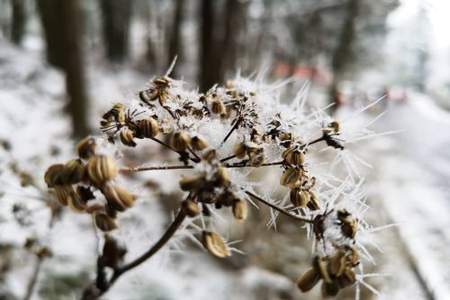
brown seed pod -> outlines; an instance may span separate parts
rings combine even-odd
[[[77,147],[77,152],[80,158],[84,159],[88,159],[92,156],[95,155],[96,143],[94,138],[90,137],[86,137],[78,143]]]
[[[248,208],[247,203],[245,200],[237,199],[233,202],[232,211],[234,216],[237,220],[241,221],[246,219],[248,215]]]
[[[194,217],[198,215],[201,211],[199,206],[198,203],[190,199],[189,199],[182,202],[182,207],[186,214],[190,217]]]
[[[219,186],[226,186],[229,184],[230,180],[228,172],[225,167],[219,167],[216,172],[215,175],[215,179],[216,179],[215,183]]]
[[[88,162],[86,167],[88,178],[94,185],[98,187],[102,187],[107,181],[111,180],[116,177],[118,173],[118,169],[113,159],[107,156],[103,155],[96,155],[91,157]]]
[[[208,143],[207,142],[203,137],[197,135],[193,137],[192,137],[191,141],[191,145],[193,149],[197,151],[201,151],[207,148],[208,147]]]
[[[314,264],[316,270],[320,275],[323,280],[328,283],[331,283],[332,281],[329,273],[328,272],[328,258],[326,257],[316,257]]]
[[[223,102],[219,99],[214,99],[211,103],[211,110],[214,114],[218,114],[221,115],[226,113],[226,107]]]
[[[137,145],[135,141],[134,140],[135,136],[133,131],[126,127],[122,129],[120,133],[120,140],[122,143],[123,144],[130,147],[134,147]]]
[[[245,143],[241,142],[243,143],[236,144],[234,148],[234,154],[237,158],[242,159],[246,156],[246,148]]]
[[[328,270],[329,274],[335,277],[341,276],[345,269],[345,252],[344,252],[340,250],[335,255],[330,258],[328,266]]]
[[[171,146],[177,151],[185,151],[190,144],[191,140],[191,139],[188,133],[184,131],[178,131],[173,134],[171,140]]]
[[[351,215],[350,213],[345,210],[340,210],[336,213],[338,218],[341,223],[341,227],[342,233],[343,235],[349,238],[354,239],[358,229],[358,220]]]
[[[158,96],[158,91],[155,89],[149,89],[141,91],[140,91],[138,95],[141,100],[142,101],[147,104],[149,104],[149,102],[157,100]]]
[[[65,184],[74,184],[78,183],[83,180],[85,170],[83,162],[79,159],[73,159],[69,161],[64,165],[64,168],[60,178],[64,185]]]
[[[61,177],[65,168],[63,164],[54,164],[49,167],[46,171],[44,175],[44,179],[46,183],[49,188],[53,187],[57,185],[61,185],[62,184]]]
[[[320,209],[320,203],[318,198],[316,194],[312,191],[308,191],[310,197],[310,201],[308,202],[307,207],[311,210],[316,210]]]
[[[118,211],[123,211],[130,207],[134,204],[135,200],[135,196],[129,192],[125,188],[115,185],[107,184],[102,191],[106,199],[111,206]]]
[[[320,280],[320,276],[318,272],[313,268],[311,268],[308,270],[298,279],[297,284],[298,288],[303,292],[307,292],[313,288],[319,281]]]
[[[137,125],[139,129],[140,134],[144,137],[147,138],[151,138],[157,136],[160,131],[160,127],[158,122],[156,119],[152,118],[147,118],[149,119],[145,119],[137,121]]]
[[[58,185],[54,187],[54,188],[56,196],[57,199],[60,204],[64,206],[67,206],[70,198],[75,194],[75,192],[72,185]]]
[[[99,229],[105,232],[108,232],[113,230],[117,228],[117,224],[115,220],[103,212],[95,212],[94,214],[94,218],[95,224]]]
[[[308,192],[300,189],[301,188],[295,188],[291,190],[290,195],[290,200],[291,202],[295,207],[304,208],[307,206],[310,200],[310,196]]]
[[[295,166],[299,166],[303,165],[304,161],[304,153],[298,149],[290,148],[288,149],[287,149],[282,153],[282,157],[287,163]]]
[[[322,285],[322,296],[326,298],[329,297],[333,297],[337,295],[340,289],[338,283],[336,282],[323,282]]]
[[[303,171],[301,169],[293,168],[287,168],[283,173],[280,179],[280,184],[284,186],[286,186],[292,189],[297,187],[299,186],[301,182],[300,181],[303,175]]]
[[[79,195],[73,191],[73,192],[69,198],[68,196],[68,206],[74,211],[80,213],[80,212],[84,212],[86,209],[86,203],[84,202],[83,201]]]
[[[354,271],[350,268],[346,267],[348,268],[345,268],[343,274],[341,275],[337,278],[337,282],[340,288],[344,288],[353,285],[356,281],[356,275]]]
[[[214,232],[207,231],[203,231],[202,234],[202,242],[204,246],[209,252],[217,257],[223,258],[231,255],[231,252],[229,248],[226,244],[225,242],[220,235]]]
[[[185,191],[197,190],[204,186],[205,182],[205,178],[201,175],[196,175],[198,176],[188,176],[190,177],[184,176],[183,175],[179,182],[180,188]]]

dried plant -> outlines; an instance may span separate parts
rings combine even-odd
[[[312,238],[314,257],[309,268],[297,282],[300,291],[307,292],[321,281],[323,296],[333,296],[346,287],[362,284],[372,289],[363,279],[361,259],[373,260],[361,241],[371,228],[362,219],[367,206],[360,188],[362,180],[355,174],[351,163],[339,164],[348,161],[351,155],[345,147],[350,142],[362,139],[369,131],[363,129],[346,135],[343,125],[327,116],[323,110],[306,110],[301,92],[289,105],[280,103],[276,85],[266,85],[258,78],[251,80],[239,77],[223,86],[216,85],[204,94],[187,89],[184,82],[169,77],[169,73],[152,79],[147,88],[138,93],[138,98],[127,104],[117,103],[103,115],[100,125],[106,137],[87,137],[77,145],[78,157],[65,163],[50,166],[44,177],[49,188],[53,189],[60,204],[71,208],[75,211],[92,215],[96,227],[104,233],[103,251],[98,258],[96,279],[83,291],[83,299],[96,299],[108,291],[119,278],[150,258],[168,243],[182,225],[191,232],[212,255],[222,258],[230,256],[236,249],[214,229],[214,221],[223,210],[230,210],[236,220],[245,221],[251,206],[264,205],[270,207],[273,225],[278,215],[287,216]],[[181,170],[187,173],[179,179],[179,188],[185,192],[185,198],[180,205],[173,221],[163,235],[145,252],[130,261],[124,261],[127,250],[114,236],[114,232],[120,225],[117,216],[125,213],[140,198],[118,182],[119,177],[139,172],[150,172],[155,170]],[[123,146],[137,149],[142,140],[152,140],[177,155],[179,163],[132,167],[125,167],[116,150]],[[258,193],[258,182],[251,182],[251,171],[263,168],[281,169],[279,178],[273,178],[287,195],[281,199],[273,199],[266,194]],[[319,156],[319,163],[314,162],[315,154],[325,149],[336,151],[338,155],[331,161],[329,172],[314,175],[314,168],[320,165],[326,156]],[[337,177],[347,171],[342,180]]]

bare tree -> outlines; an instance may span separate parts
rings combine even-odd
[[[170,29],[169,44],[168,50],[167,65],[169,66],[174,57],[177,56],[179,60],[182,59],[183,53],[183,48],[181,32],[181,27],[183,20],[183,16],[184,6],[187,0],[174,0],[175,11],[174,12],[173,21]],[[176,71],[175,68],[172,72],[172,75],[176,76]]]
[[[24,36],[26,24],[26,0],[11,0],[12,15],[11,38],[14,44],[20,45],[22,42]]]
[[[103,37],[106,49],[106,54],[109,60],[115,62],[121,62],[128,56],[129,48],[129,31],[132,12],[133,1],[129,0],[100,0],[100,6],[102,14],[102,23]]]

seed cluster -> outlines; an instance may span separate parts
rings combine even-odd
[[[303,293],[309,291],[322,279],[323,296],[334,296],[341,289],[351,285],[357,281],[354,269],[360,262],[355,240],[361,221],[344,208],[331,208],[318,192],[316,176],[312,176],[307,161],[308,154],[314,144],[322,143],[329,148],[344,150],[343,142],[338,139],[341,130],[339,122],[329,121],[319,130],[317,138],[306,142],[296,131],[297,121],[287,120],[282,113],[270,107],[271,102],[262,103],[258,92],[241,85],[238,81],[230,81],[224,86],[214,86],[204,94],[186,90],[181,82],[166,75],[150,81],[148,88],[139,92],[137,105],[116,104],[103,115],[100,126],[110,143],[133,148],[139,146],[139,140],[153,140],[178,156],[181,165],[155,167],[125,168],[121,171],[134,172],[177,169],[189,171],[179,179],[179,188],[187,194],[180,206],[179,213],[168,230],[149,252],[120,269],[117,262],[113,267],[118,270],[109,284],[113,284],[116,278],[149,258],[167,242],[186,217],[200,229],[199,240],[210,253],[219,258],[230,256],[233,250],[221,236],[205,223],[203,219],[214,218],[213,211],[228,208],[236,220],[243,221],[248,218],[250,201],[264,205],[307,226],[316,240],[316,256],[310,269],[298,280],[298,286]],[[123,213],[135,203],[136,197],[125,188],[116,184],[119,171],[115,157],[98,153],[96,139],[88,137],[77,145],[78,157],[64,164],[56,164],[49,167],[45,175],[45,180],[49,188],[53,189],[60,204],[92,215],[98,228],[106,233],[118,227],[116,219],[118,213]],[[232,169],[269,167],[270,166],[281,168],[280,185],[288,189],[290,205],[282,207],[259,196],[234,177]],[[220,140],[204,131],[207,126],[218,126],[226,129]],[[122,261],[126,249],[116,249],[114,261]],[[105,197],[103,202],[93,195],[97,190]],[[104,252],[101,259],[108,261],[112,259]],[[109,289],[107,284],[103,286],[102,291]],[[107,250],[113,246],[104,246]],[[112,240],[106,236],[107,242]]]

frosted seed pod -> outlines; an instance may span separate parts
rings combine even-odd
[[[294,149],[290,148],[286,150],[282,153],[282,155],[283,159],[289,164],[297,166],[303,165],[304,161],[304,156],[303,152],[297,149]]]
[[[199,206],[198,203],[190,199],[189,199],[182,202],[182,207],[185,213],[190,217],[194,217],[198,215],[201,211]]]
[[[339,291],[339,285],[335,282],[323,282],[322,285],[322,296],[326,298],[329,297],[333,297],[337,295]]]
[[[204,185],[205,181],[203,176],[198,175],[196,176],[188,176],[190,177],[184,176],[183,175],[179,182],[180,188],[185,191],[188,191],[195,190],[199,189]]]
[[[65,168],[63,164],[54,164],[49,167],[46,171],[44,175],[44,179],[46,183],[49,188],[53,187],[57,185],[61,185],[63,183],[60,179],[63,174],[64,168]]]
[[[95,155],[95,151],[96,147],[95,139],[91,137],[86,137],[77,144],[77,152],[80,158],[84,159],[88,159],[92,156]]]
[[[315,260],[315,265],[314,263],[317,272],[318,272],[323,280],[328,283],[331,283],[331,279],[329,274],[328,271],[328,262],[326,258],[327,257],[317,257]]]
[[[145,119],[137,121],[137,125],[142,136],[146,138],[150,138],[154,137],[158,135],[160,131],[160,127],[158,121],[153,118],[147,118],[149,119]]]
[[[308,192],[300,189],[301,188],[295,188],[291,190],[290,195],[290,200],[291,202],[295,207],[304,208],[306,207],[310,200],[310,197]]]
[[[298,279],[297,284],[298,288],[303,292],[307,292],[311,290],[319,281],[320,280],[320,276],[318,272],[313,268],[312,268],[308,270]]]
[[[191,139],[188,133],[184,131],[178,131],[180,132],[175,132],[172,136],[171,142],[171,146],[177,151],[185,151],[189,145],[191,140]]]
[[[147,104],[149,104],[149,102],[154,101],[157,99],[158,95],[158,93],[156,89],[148,89],[146,90],[140,91],[138,95],[141,100],[142,101]]]
[[[191,138],[191,144],[194,150],[199,151],[201,151],[207,148],[208,147],[208,143],[207,142],[203,137],[197,135]]]
[[[226,107],[222,101],[218,99],[216,99],[211,102],[211,110],[214,114],[218,114],[221,115],[226,113]]]
[[[115,186],[108,183],[103,190],[103,193],[106,199],[111,206],[113,208],[119,211],[123,211],[128,208],[132,207],[135,201],[135,196],[126,190],[126,189],[119,186]]]
[[[116,177],[118,173],[118,169],[113,159],[107,156],[103,155],[96,155],[91,157],[88,162],[86,167],[87,173],[89,179],[94,185],[98,187],[102,187],[107,181],[111,180]]]
[[[337,282],[340,288],[344,288],[353,285],[356,281],[356,276],[355,272],[351,269],[347,267],[344,271],[342,275],[341,275],[337,278]]]
[[[232,210],[234,217],[238,220],[244,220],[247,218],[248,214],[248,208],[247,204],[245,200],[237,199],[233,202]]]
[[[341,223],[341,227],[342,233],[343,235],[349,238],[354,239],[358,229],[358,223],[357,219],[353,217],[350,213],[345,210],[340,210],[336,213],[338,218]]]
[[[120,139],[121,143],[125,145],[130,147],[134,147],[137,145],[135,141],[134,140],[135,136],[133,131],[128,128],[123,128],[120,133]]]
[[[328,266],[328,271],[333,277],[337,277],[341,275],[343,272],[345,268],[345,256],[344,258],[345,253],[342,251],[338,251],[335,255],[331,257]]]
[[[309,191],[310,200],[307,205],[310,210],[316,210],[320,209],[320,205],[319,200],[317,196],[313,191]]]
[[[62,180],[64,184],[75,184],[80,182],[83,178],[85,170],[83,162],[79,159],[73,159],[69,161],[64,165],[64,169],[61,176],[61,180]]]
[[[217,257],[222,258],[227,257],[231,255],[231,252],[229,248],[224,241],[220,235],[214,232],[207,231],[203,231],[202,234],[202,242],[204,246],[209,252]]]
[[[303,174],[303,173],[300,169],[292,168],[287,168],[283,173],[280,179],[280,184],[284,186],[286,186],[290,188],[295,188],[299,186],[300,184],[300,180]]]
[[[102,212],[95,212],[94,214],[94,218],[95,224],[99,229],[105,232],[108,232],[113,230],[117,228],[117,224],[115,220],[107,215],[106,213]]]

